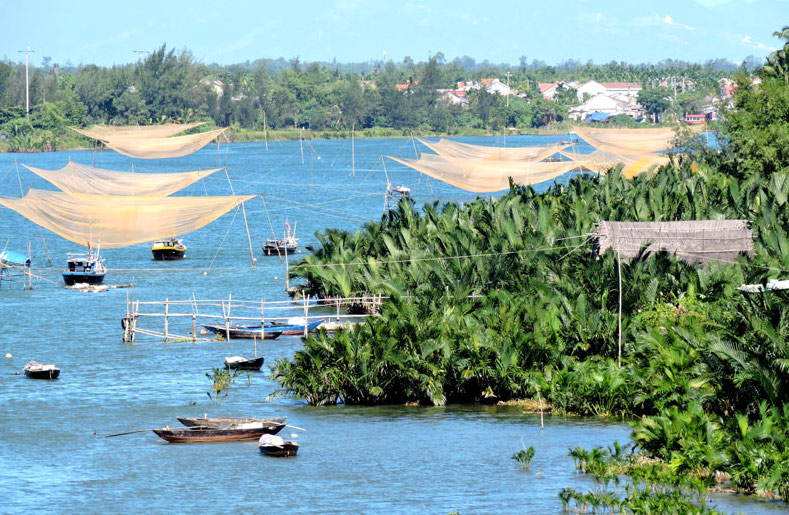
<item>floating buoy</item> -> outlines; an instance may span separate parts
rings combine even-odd
[[[278,276],[276,276],[275,275],[274,280],[278,280]]]
[[[257,258],[254,258],[253,256],[252,260],[253,262],[257,262]]]
[[[6,359],[11,359],[13,357],[11,353],[6,353],[5,355]]]
[[[203,274],[204,276],[207,275],[207,271],[204,271]]]

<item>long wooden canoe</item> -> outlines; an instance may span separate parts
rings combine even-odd
[[[276,426],[282,426],[274,432],[269,432],[266,434],[274,434],[283,428],[286,417],[268,418],[244,418],[222,417],[210,417],[206,418],[202,417],[176,417],[179,422],[188,427],[217,428],[234,428],[242,425],[246,427],[256,424],[263,426],[267,426],[272,430],[276,429]]]
[[[264,433],[273,434],[285,427],[285,423],[268,426],[260,426],[249,428],[234,428],[228,429],[206,428],[197,428],[175,429],[167,428],[153,429],[153,432],[163,439],[171,443],[211,443],[254,440],[258,440]]]

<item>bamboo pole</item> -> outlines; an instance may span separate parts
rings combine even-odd
[[[304,336],[306,339],[308,332],[308,312],[309,308],[307,296],[303,296],[304,306]]]
[[[169,303],[169,299],[166,299],[165,302],[164,326],[164,342],[167,343],[168,337],[168,323]]]
[[[619,248],[617,250],[618,276],[618,287],[619,291],[618,308],[619,306],[618,315],[618,365],[621,369],[622,348],[622,289],[621,266],[621,256]]]
[[[266,300],[264,299],[260,301],[260,337],[265,340],[266,338]],[[257,357],[257,347],[255,347],[255,357]]]

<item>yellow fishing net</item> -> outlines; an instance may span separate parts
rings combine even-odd
[[[623,166],[622,174],[627,178],[631,178],[660,166],[667,164],[669,160],[667,156],[663,154],[651,154],[631,156],[614,154],[597,150],[587,154],[581,154],[562,151],[560,155],[577,162],[585,167],[589,171],[600,174],[604,174],[621,163]]]
[[[484,159],[449,160],[437,155],[423,154],[419,160],[385,156],[429,176],[468,191],[481,193],[501,191],[509,187],[510,176],[516,184],[523,185],[536,184],[554,179],[570,171],[588,171],[583,161],[538,162],[520,161],[492,161]]]
[[[540,161],[567,147],[570,144],[558,144],[543,146],[517,147],[499,147],[474,145],[443,139],[434,143],[419,139],[419,141],[439,155],[447,159],[486,159],[500,161]]]
[[[195,122],[197,123],[177,124],[172,123],[160,125],[136,126],[109,126],[97,125],[89,129],[82,129],[71,127],[72,130],[91,138],[106,141],[110,139],[118,137],[127,138],[162,138],[169,137],[188,130],[206,123],[207,122]]]
[[[166,173],[131,173],[106,170],[72,162],[69,162],[65,167],[54,171],[22,165],[29,170],[45,179],[63,191],[69,193],[82,193],[102,195],[141,196],[164,197],[180,190],[205,177],[214,173],[220,169],[201,171]]]
[[[143,159],[156,159],[181,157],[195,152],[224,132],[228,128],[222,128],[215,130],[197,134],[173,137],[155,138],[114,137],[104,142],[106,146],[124,155],[131,157]]]
[[[667,150],[671,147],[671,142],[677,137],[675,129],[671,128],[627,129],[593,129],[579,126],[573,128],[577,135],[597,149],[609,153],[628,156],[639,156]],[[694,128],[695,132],[703,129]]]
[[[241,196],[191,197],[141,197],[75,194],[31,189],[24,198],[0,198],[0,204],[12,209],[36,224],[80,245],[100,243],[103,248],[117,248],[182,235],[201,228],[240,204],[254,197],[254,195]]]

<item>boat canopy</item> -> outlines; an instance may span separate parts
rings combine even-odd
[[[69,193],[85,193],[103,195],[142,196],[165,197],[182,189],[201,179],[214,173],[220,169],[213,170],[167,173],[139,173],[121,172],[102,169],[76,163],[70,161],[65,167],[58,170],[45,170],[25,165],[27,169],[48,181],[63,191]]]
[[[99,242],[103,248],[118,248],[185,234],[201,228],[240,204],[254,197],[254,195],[237,196],[181,197],[142,197],[78,194],[31,189],[24,198],[0,198],[0,204],[13,210],[35,223],[77,244],[87,245],[91,242]]]

